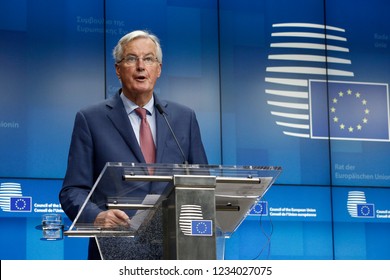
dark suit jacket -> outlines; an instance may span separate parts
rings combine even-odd
[[[111,98],[100,103],[79,111],[76,116],[69,153],[68,165],[62,188],[59,197],[63,210],[71,220],[74,220],[98,176],[107,162],[127,162],[144,163],[145,161],[129,120],[122,101],[118,93]],[[172,102],[163,101],[154,96],[155,104],[160,104],[163,109],[180,144],[189,164],[207,164],[207,159],[203,145],[197,120],[194,111],[182,105]],[[156,163],[183,163],[183,157],[163,117],[156,109]],[[83,212],[89,214],[82,217],[82,222],[92,223],[102,209],[90,202]],[[95,193],[104,193],[104,190],[95,189]]]

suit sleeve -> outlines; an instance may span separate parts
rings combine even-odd
[[[67,170],[59,197],[63,209],[69,218],[73,221],[76,217],[92,188],[94,181],[93,150],[93,142],[85,116],[80,112],[76,115],[69,153]],[[95,205],[88,202],[82,213],[78,221],[86,223],[92,223],[95,219],[98,213],[102,211]]]
[[[207,158],[201,137],[201,135],[199,125],[194,111],[192,111],[191,118],[191,135],[190,140],[191,138],[190,149],[188,159],[189,163],[192,164],[208,164],[208,162]]]

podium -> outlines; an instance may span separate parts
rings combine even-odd
[[[109,162],[105,166],[72,224],[63,234],[70,237],[88,237],[95,238],[102,258],[110,260],[121,259],[168,259],[187,260],[224,259],[225,239],[230,237],[240,225],[252,208],[262,197],[272,185],[282,170],[278,167],[169,164],[149,164]],[[105,228],[95,226],[89,217],[98,208],[102,210],[117,209],[125,212],[130,218],[130,224]]]

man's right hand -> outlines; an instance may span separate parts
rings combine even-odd
[[[98,214],[94,222],[94,226],[105,228],[112,228],[120,226],[121,227],[129,227],[130,225],[130,219],[126,213],[122,211],[117,209],[112,209],[114,210],[110,210],[104,211]]]

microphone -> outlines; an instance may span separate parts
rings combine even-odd
[[[166,114],[164,110],[163,109],[160,104],[157,104],[155,105],[160,114],[162,115],[173,137],[177,145],[184,160],[183,163],[186,165],[188,165],[188,162],[184,153],[181,147],[173,130],[166,116]]]

